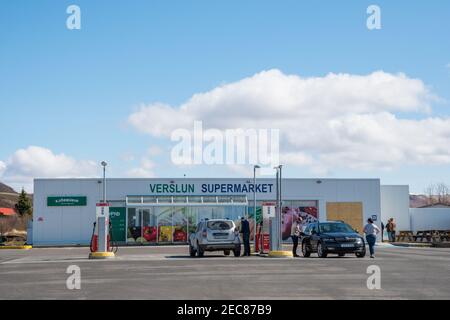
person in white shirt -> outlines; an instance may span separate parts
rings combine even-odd
[[[364,230],[365,235],[366,233],[366,239],[369,246],[370,256],[370,258],[374,258],[374,248],[376,241],[377,235],[380,231],[379,227],[374,224],[372,219],[370,218],[366,221],[369,222],[365,225]]]
[[[291,236],[293,243],[293,256],[295,257],[299,257],[298,253],[297,255],[297,250],[300,234],[301,236],[302,218],[299,216],[297,216],[296,220],[292,223],[291,230]]]

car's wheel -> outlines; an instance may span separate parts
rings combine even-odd
[[[198,244],[197,247],[197,256],[199,257],[203,257],[204,255],[204,251]]]
[[[339,253],[338,256],[340,257],[344,257],[345,255],[345,253]]]
[[[311,253],[306,243],[307,242],[302,242],[302,253],[304,257],[310,257]]]
[[[241,253],[241,252],[240,248],[237,248],[233,250],[233,253],[235,257],[240,257]]]
[[[195,257],[196,255],[196,251],[191,244],[190,246],[189,244],[189,249],[190,255],[191,257]]]
[[[224,254],[225,256],[229,256],[230,254],[230,250],[224,250]]]
[[[325,251],[321,242],[319,242],[317,246],[317,252],[319,257],[322,258],[326,258],[327,256],[327,252]]]
[[[356,257],[360,258],[364,258],[366,254],[366,251],[361,252],[355,253]]]

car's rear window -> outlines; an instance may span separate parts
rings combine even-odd
[[[230,221],[209,221],[207,224],[208,229],[215,230],[228,230],[232,228],[233,226],[232,222]]]

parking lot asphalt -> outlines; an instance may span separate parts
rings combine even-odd
[[[114,260],[88,260],[89,248],[34,248],[28,251],[14,250],[0,250],[0,299],[209,299],[253,299],[257,300],[276,299],[450,299],[450,249],[424,248],[377,247],[376,259],[365,258],[359,259],[351,255],[340,258],[332,256],[322,260],[314,255],[310,258],[272,258],[255,256],[249,257],[226,257],[217,253],[208,253],[202,258],[189,258],[187,246],[171,247],[121,247]],[[81,274],[81,289],[69,290],[65,284],[70,274],[65,272],[70,265],[79,266]],[[381,274],[381,289],[368,290],[367,283],[368,277],[367,268],[372,265],[379,266]]]

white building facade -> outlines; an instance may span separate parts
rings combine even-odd
[[[107,179],[107,200],[111,206],[110,214],[114,240],[120,244],[186,244],[189,233],[193,231],[200,220],[208,218],[228,218],[237,221],[243,216],[248,218],[253,229],[255,225],[254,206],[254,191],[256,191],[256,225],[262,222],[262,204],[276,200],[275,179],[257,179],[256,186],[250,178],[217,178],[125,179]],[[378,225],[394,212],[403,215],[404,204],[409,201],[409,196],[405,189],[388,186],[392,189],[383,189],[379,179],[283,179],[282,184],[283,208],[283,240],[289,240],[291,222],[298,215],[302,216],[305,222],[333,220],[343,220],[361,232],[367,218],[374,218]],[[95,217],[96,204],[102,200],[103,179],[35,179],[34,184],[33,246],[57,245],[86,245],[90,243]],[[382,201],[382,195],[396,193],[387,201]],[[404,217],[398,216],[398,221]]]

